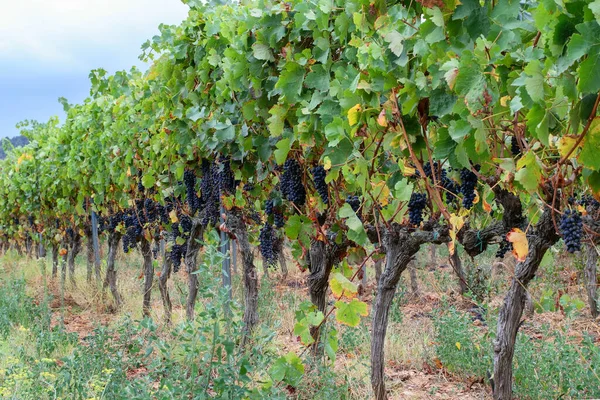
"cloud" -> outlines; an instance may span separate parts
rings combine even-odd
[[[102,53],[102,49],[138,49],[142,42],[158,32],[157,26],[161,23],[178,23],[186,17],[188,7],[177,0],[22,0],[6,2],[0,14],[0,60],[41,63],[46,68],[78,70],[94,68],[92,62],[97,60],[98,53]]]
[[[25,119],[36,119],[44,121],[54,114],[63,117],[62,107],[56,100],[63,95],[72,103],[82,102],[89,92],[90,85],[88,76],[91,69],[103,68],[112,73],[118,70],[128,69],[133,65],[144,67],[138,58],[142,43],[159,33],[158,28],[160,24],[178,24],[187,17],[188,7],[177,0],[1,0],[2,6],[0,13],[0,137],[17,135],[16,123]]]

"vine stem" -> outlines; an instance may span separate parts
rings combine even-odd
[[[426,178],[421,162],[418,159],[410,143],[409,138],[404,125],[402,117],[400,113],[397,101],[396,91],[394,88],[392,91],[392,96],[394,108],[393,112],[397,117],[401,127],[403,135],[410,153],[412,159],[421,175]],[[444,206],[438,191],[431,188],[427,179],[424,179],[426,189],[430,196],[435,202],[446,219],[449,221],[451,217],[445,206]]]
[[[368,255],[365,258],[359,267],[355,272],[350,279],[351,283],[355,279],[358,274],[363,268],[367,261],[372,258],[373,254],[374,254],[378,251],[375,249]],[[322,321],[315,327],[318,333],[317,337],[314,343],[318,343],[318,339],[320,334],[320,329],[322,326],[328,319],[331,315],[335,309],[333,306],[327,313],[324,317]],[[305,348],[300,355],[301,356],[310,348],[314,345],[310,344],[312,345],[305,347]],[[342,298],[345,292],[345,289],[343,289],[338,299],[338,300]]]

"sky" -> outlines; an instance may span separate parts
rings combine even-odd
[[[20,134],[15,125],[20,121],[27,119],[47,121],[50,116],[58,115],[64,122],[64,111],[57,98],[64,97],[71,103],[81,103],[89,94],[90,85],[88,75],[92,69],[102,68],[112,73],[136,65],[145,70],[146,66],[138,59],[143,43],[158,33],[158,24],[177,24],[187,17],[188,7],[177,0],[0,0],[0,137],[12,137]]]

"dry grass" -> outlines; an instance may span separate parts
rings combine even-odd
[[[442,306],[443,302],[451,304],[460,310],[468,310],[475,303],[457,294],[457,283],[451,268],[447,267],[447,261],[441,257],[432,262],[428,255],[420,260],[417,271],[420,294],[416,297],[406,294],[407,298],[399,310],[400,320],[390,321],[386,342],[386,371],[391,398],[402,399],[489,399],[489,389],[480,382],[465,381],[451,376],[436,364],[434,343],[435,333],[432,319],[433,311]],[[89,334],[96,324],[109,325],[126,315],[141,320],[143,276],[141,272],[142,260],[138,254],[120,255],[117,261],[119,290],[123,294],[124,304],[116,314],[109,292],[104,293],[95,282],[85,283],[85,260],[80,256],[76,269],[77,287],[66,284],[64,302],[51,304],[57,310],[55,318],[63,317],[67,330],[76,332],[82,337]],[[279,271],[270,272],[268,278],[264,275],[261,264],[257,261],[257,267],[261,273],[261,295],[259,301],[261,322],[277,333],[269,349],[283,355],[289,351],[302,352],[303,347],[294,333],[295,314],[300,304],[309,299],[305,281],[307,274],[288,262],[289,275],[284,278]],[[340,346],[334,368],[338,373],[340,383],[349,382],[349,398],[364,399],[370,397],[369,364],[369,321],[364,321],[361,328],[349,328],[332,323],[339,332]],[[3,257],[2,267],[5,271],[24,277],[28,283],[29,294],[40,299],[47,291],[60,298],[60,282],[45,280],[41,274],[41,262],[10,255]],[[538,314],[523,327],[525,333],[535,336],[543,324],[549,325],[554,329],[568,328],[574,341],[581,340],[582,332],[587,331],[600,339],[600,326],[585,316],[566,322],[563,313],[559,312]],[[168,284],[173,304],[173,320],[175,324],[185,319],[185,303],[187,292],[187,276],[183,271],[173,275]],[[503,289],[509,284],[514,264],[509,260],[501,265],[489,263],[489,272],[497,289],[487,303],[493,308],[501,306]],[[565,268],[558,274],[565,291],[582,298],[582,290],[576,276]],[[151,317],[163,327],[164,312],[156,278],[153,287]],[[375,293],[374,272],[369,268],[367,287],[361,299],[371,305]],[[233,275],[233,297],[243,305],[243,289],[239,272]],[[310,387],[296,393],[298,398],[310,398]],[[542,286],[536,283],[532,287],[532,297],[539,296]],[[199,298],[197,308],[202,309],[205,299]],[[402,287],[410,287],[406,273]]]

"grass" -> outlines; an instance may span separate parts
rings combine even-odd
[[[230,314],[224,314],[224,293],[220,286],[220,268],[201,264],[200,290],[195,323],[185,321],[186,273],[174,274],[169,284],[173,306],[173,326],[164,325],[164,315],[156,280],[154,286],[151,318],[143,318],[141,311],[142,297],[141,258],[138,254],[120,255],[117,262],[119,287],[124,299],[123,308],[112,314],[110,294],[105,296],[95,283],[85,283],[85,261],[78,257],[76,269],[76,288],[67,283],[62,302],[60,284],[41,275],[41,261],[24,258],[10,252],[0,257],[0,397],[26,399],[77,398],[118,399],[225,398],[364,399],[372,397],[369,378],[370,320],[367,316],[356,329],[330,321],[325,328],[338,330],[339,346],[334,364],[326,358],[316,362],[307,353],[302,356],[304,371],[296,380],[293,365],[283,359],[290,353],[302,354],[303,347],[294,333],[295,315],[301,303],[308,299],[303,273],[293,267],[285,281],[276,270],[268,278],[261,276],[259,303],[260,323],[251,341],[251,352],[239,352],[237,346],[241,337],[243,290],[240,271],[233,275],[233,301]],[[495,332],[494,321],[511,273],[512,264],[493,265],[492,249],[479,268],[464,262],[475,292],[464,298],[457,295],[456,280],[450,267],[441,268],[436,264],[448,264],[441,249],[433,265],[428,250],[423,250],[417,266],[420,297],[412,297],[408,273],[403,276],[391,310],[386,345],[388,387],[392,398],[489,398],[489,386],[482,384],[491,368],[491,342]],[[515,366],[515,393],[520,398],[599,397],[600,355],[593,334],[573,336],[588,322],[584,309],[571,312],[544,312],[525,322],[518,339]],[[572,273],[580,268],[571,260],[559,263],[547,259],[530,290],[535,301],[550,292],[569,293],[573,298],[583,296],[580,288],[572,283]],[[475,324],[469,311],[476,303],[475,298],[487,309],[484,324]],[[374,297],[373,271],[369,270],[369,285],[362,299],[370,304]]]

